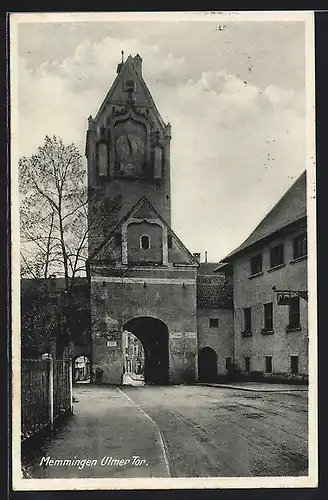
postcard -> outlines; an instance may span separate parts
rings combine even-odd
[[[11,194],[12,262],[12,474],[14,490],[76,490],[317,487],[317,346],[314,30],[314,12],[191,12],[11,13],[10,18]]]

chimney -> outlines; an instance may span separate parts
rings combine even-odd
[[[193,255],[197,262],[200,263],[201,255],[200,253],[193,253]]]
[[[135,66],[138,72],[142,75],[142,59],[138,53],[133,59]]]
[[[209,252],[205,251],[205,263],[207,263],[208,259],[208,253]]]

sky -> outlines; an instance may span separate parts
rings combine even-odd
[[[57,134],[67,142],[75,142],[83,156],[88,115],[95,116],[116,75],[116,70],[123,49],[125,57],[139,53],[143,60],[143,75],[163,119],[172,124],[171,161],[172,228],[191,252],[208,252],[208,261],[217,262],[241,244],[306,167],[305,44],[305,24],[301,21],[268,21],[229,19],[212,16],[210,20],[178,20],[162,21],[160,13],[154,13],[151,22],[139,19],[119,21],[107,17],[105,21],[83,20],[76,22],[19,22],[14,57],[18,70],[18,156],[33,154],[47,135]]]

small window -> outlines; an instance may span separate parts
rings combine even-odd
[[[255,275],[262,272],[262,254],[259,254],[251,258],[250,263],[251,271],[251,275]]]
[[[272,356],[266,356],[265,359],[265,372],[268,373],[272,373]]]
[[[290,299],[289,310],[289,323],[288,328],[300,328],[300,303],[298,295],[297,297],[293,297]]]
[[[169,234],[168,233],[167,240],[168,249],[172,249],[172,236],[173,235]]]
[[[278,266],[284,264],[284,244],[280,244],[270,249],[270,264],[271,268],[277,267]]]
[[[297,374],[299,371],[299,361],[298,356],[291,356],[290,361],[291,359],[291,373],[293,374]]]
[[[116,246],[121,246],[122,241],[122,237],[121,233],[116,233],[115,238],[115,242]]]
[[[304,233],[293,239],[293,259],[297,259],[303,257],[307,255],[307,235],[308,234]]]
[[[264,330],[267,331],[273,331],[273,303],[272,302],[264,304]]]
[[[209,318],[209,327],[212,328],[218,327],[218,318]]]
[[[232,367],[232,359],[231,357],[227,357],[226,360],[226,364],[225,364],[227,372],[228,371],[230,371]]]
[[[140,239],[140,247],[144,250],[149,250],[150,248],[150,240],[148,235],[142,235]]]
[[[245,372],[248,372],[246,373],[250,372],[250,357],[245,357]]]
[[[124,85],[124,90],[129,92],[134,91],[136,90],[136,86],[135,81],[131,80],[125,80]]]
[[[97,156],[97,172],[99,176],[107,176],[108,172],[108,154],[107,145],[102,142],[97,145],[96,158]]]
[[[249,306],[248,308],[244,308],[244,333],[251,333],[251,309]]]

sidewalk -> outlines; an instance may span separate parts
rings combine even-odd
[[[123,377],[123,385],[129,385],[134,386],[136,387],[145,385],[145,383],[143,379],[132,376],[129,374],[124,374]]]
[[[126,397],[122,391],[114,387],[89,386],[85,385],[79,387],[75,387],[73,392],[76,400],[74,404],[74,414],[49,442],[39,456],[34,459],[32,464],[27,464],[27,469],[32,478],[99,478],[168,477],[168,472],[158,428],[146,414],[142,413],[134,403]]]
[[[308,392],[308,385],[284,384],[265,383],[257,382],[250,382],[228,383],[225,384],[221,383],[203,383],[198,383],[198,385],[214,387],[231,389],[248,391],[257,392],[264,392],[287,393],[297,391],[301,391]]]

